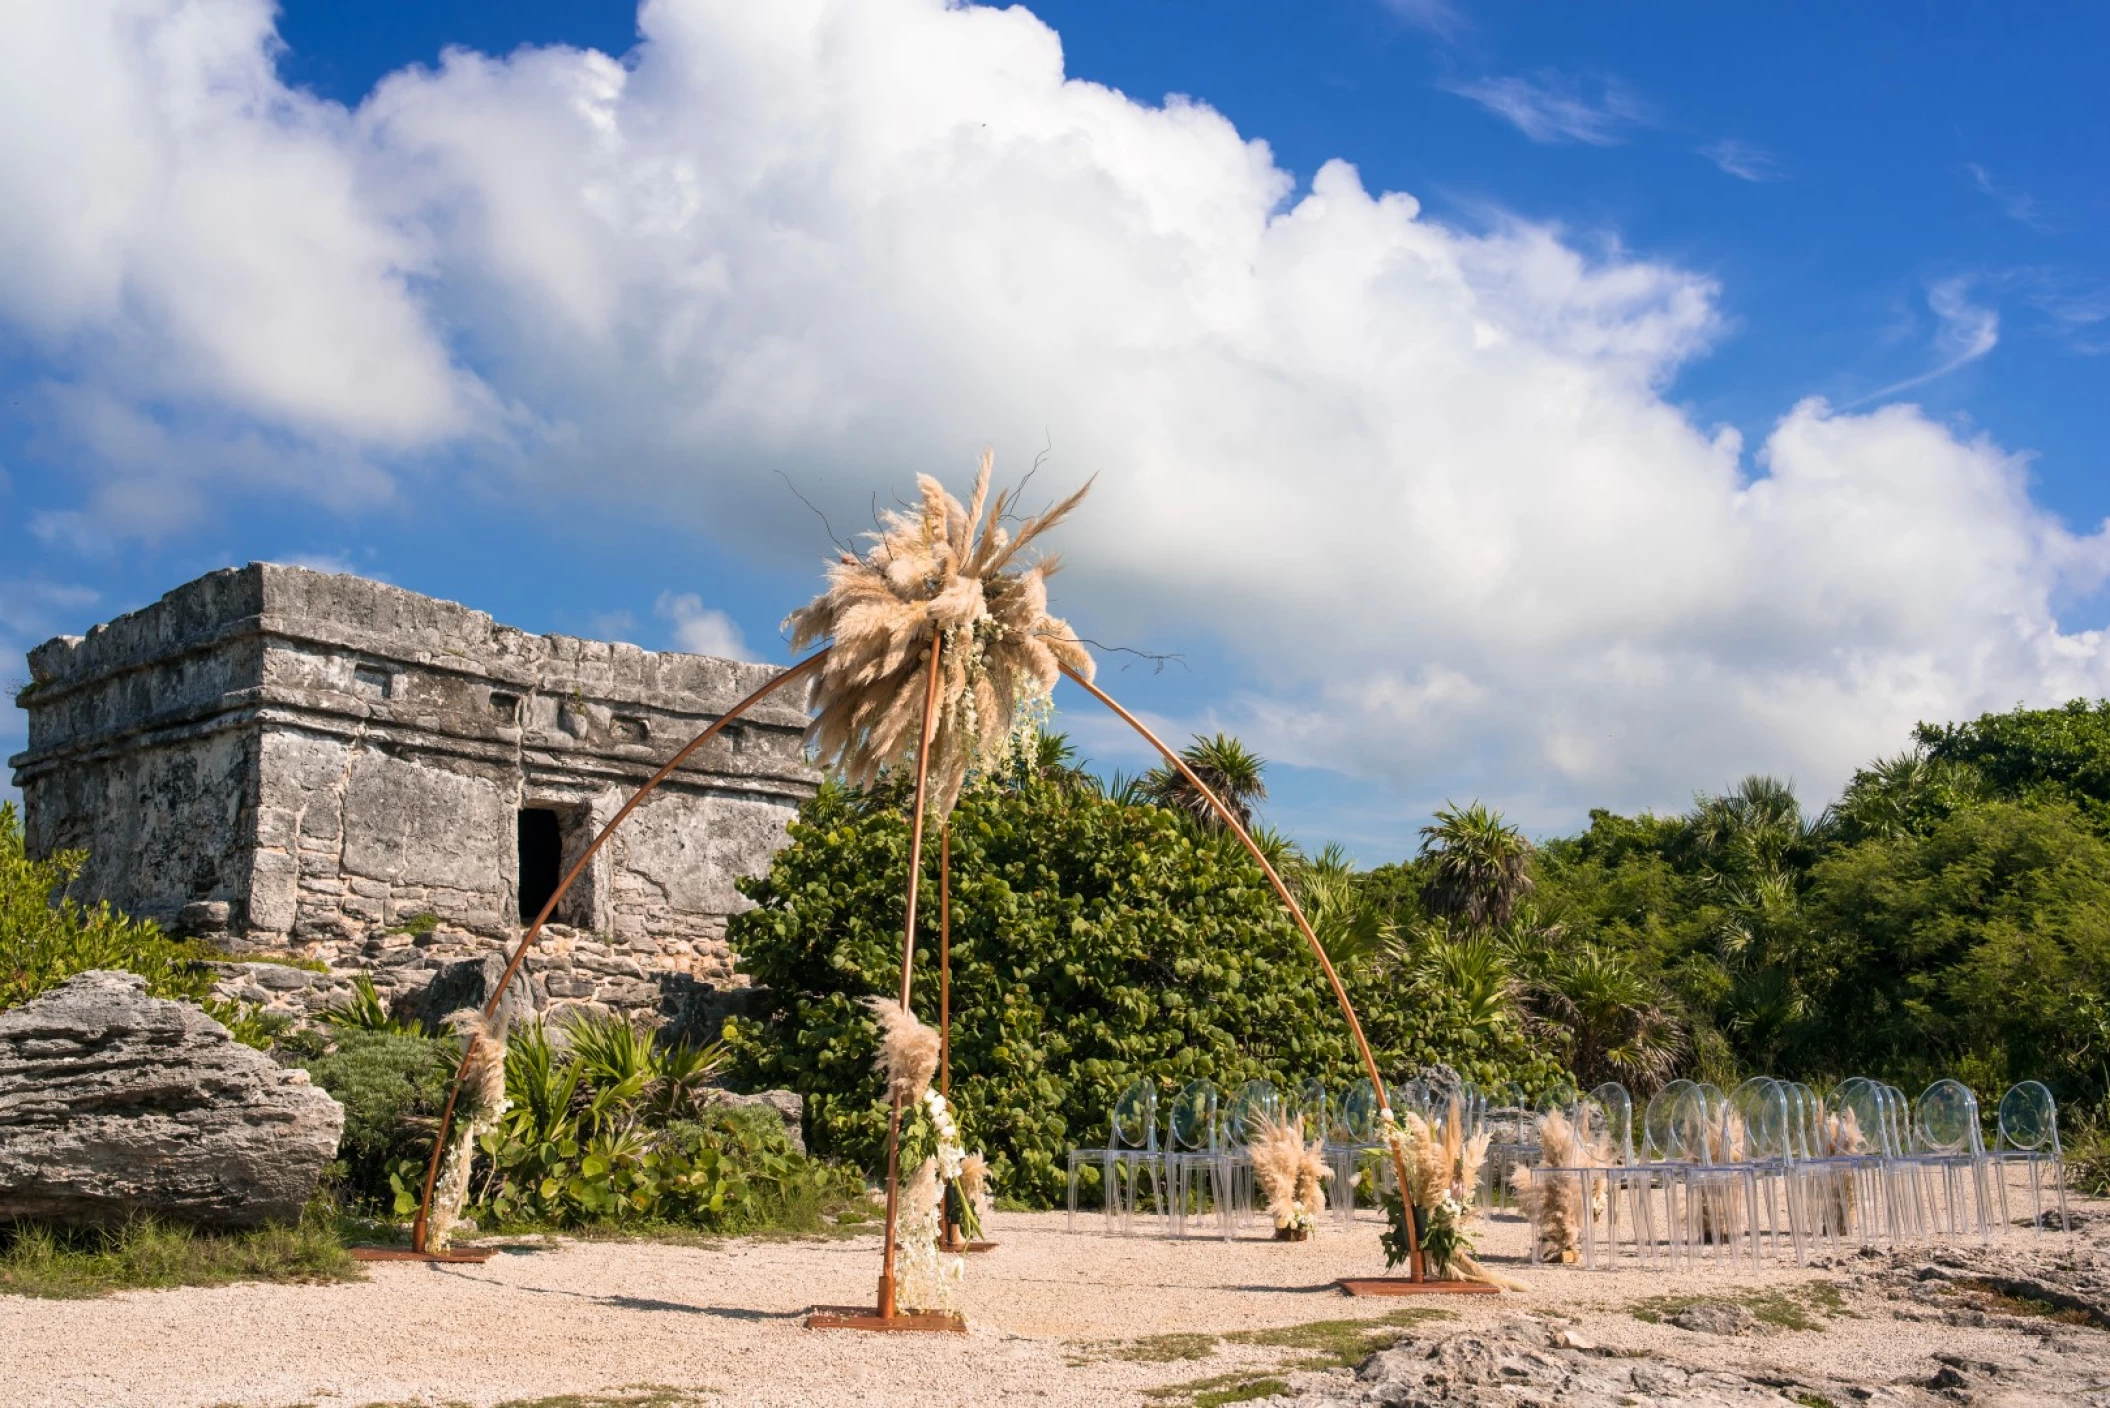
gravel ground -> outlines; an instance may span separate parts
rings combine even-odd
[[[367,1281],[327,1286],[256,1285],[132,1293],[91,1301],[0,1300],[0,1408],[10,1405],[264,1405],[713,1403],[762,1405],[895,1404],[1185,1404],[1271,1376],[1312,1397],[1408,1402],[1359,1388],[1349,1368],[1307,1369],[1319,1344],[1349,1364],[1364,1357],[1355,1328],[1268,1333],[1322,1321],[1383,1321],[1409,1307],[1438,1307],[1451,1317],[1413,1327],[1414,1341],[1460,1332],[1601,1356],[1723,1370],[1832,1402],[2086,1402],[2110,1379],[2110,1204],[2092,1204],[2076,1239],[2011,1237],[1987,1253],[1917,1247],[1795,1269],[1596,1272],[1524,1265],[1525,1227],[1509,1217],[1482,1226],[1484,1259],[1527,1284],[1524,1293],[1427,1301],[1346,1299],[1331,1284],[1339,1276],[1384,1274],[1375,1219],[1301,1243],[1101,1236],[1096,1218],[1067,1234],[1061,1214],[997,1214],[992,1229],[1000,1248],[970,1261],[966,1336],[807,1331],[800,1320],[810,1305],[870,1301],[878,1260],[877,1238],[801,1242],[731,1241],[706,1248],[630,1242],[574,1242],[513,1249],[482,1266],[374,1265]],[[1694,1296],[1730,1307],[1682,1317],[1702,1329],[1671,1323]],[[1724,1401],[1646,1395],[1625,1401]],[[1995,1380],[2023,1396],[1986,1396]]]

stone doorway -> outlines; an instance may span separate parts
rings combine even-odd
[[[557,809],[546,807],[527,807],[518,812],[518,905],[520,923],[531,924],[556,889],[561,879],[564,853],[562,820]]]

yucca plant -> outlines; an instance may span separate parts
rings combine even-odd
[[[361,972],[353,979],[351,996],[345,1003],[324,1010],[318,1015],[321,1022],[336,1029],[392,1033],[402,1035],[424,1035],[423,1023],[407,1018],[395,1018],[375,988],[370,975]]]

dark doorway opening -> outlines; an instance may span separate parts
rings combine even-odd
[[[548,808],[526,808],[518,812],[519,906],[520,918],[523,923],[531,923],[555,891],[560,880],[562,867],[562,836],[558,812]]]

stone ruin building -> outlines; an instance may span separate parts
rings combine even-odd
[[[84,848],[90,859],[74,891],[243,953],[309,956],[328,964],[327,975],[277,963],[229,965],[222,992],[299,1014],[344,1000],[361,970],[401,1009],[432,1017],[487,995],[507,951],[599,828],[676,749],[774,673],[774,667],[510,629],[481,612],[361,578],[255,562],[207,575],[80,637],[55,638],[29,653],[28,749],[11,760],[32,855]],[[762,872],[817,778],[804,759],[802,702],[794,692],[767,701],[692,757],[625,824],[566,897],[528,962],[525,998],[541,1009],[584,1003],[700,1021],[736,982],[724,935],[738,877]]]

